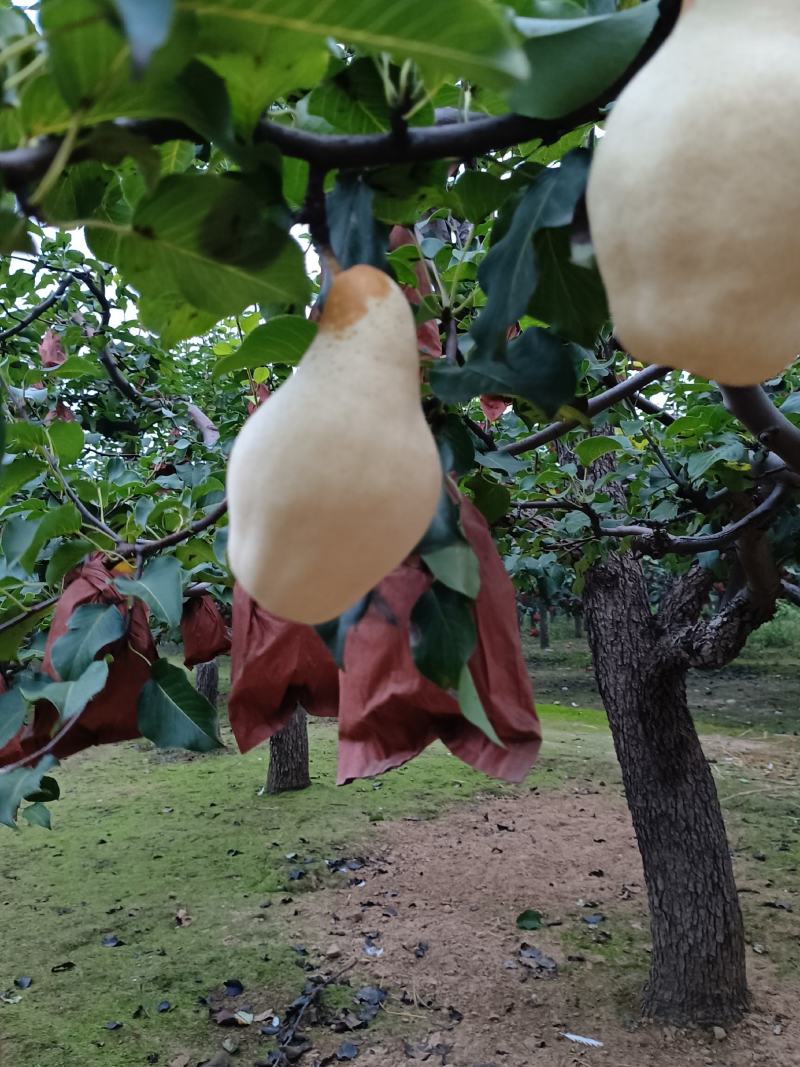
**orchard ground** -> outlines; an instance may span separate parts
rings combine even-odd
[[[53,834],[27,827],[4,835],[0,863],[0,1036],[2,1067],[42,1067],[227,1064],[266,1062],[274,1042],[258,1033],[265,1022],[222,1028],[210,1016],[220,1008],[282,1015],[312,974],[345,972],[326,989],[309,1035],[314,1045],[299,1062],[313,1067],[356,1045],[358,1063],[384,1067],[420,1062],[468,1067],[607,1065],[615,1067],[786,1066],[800,1064],[800,780],[800,664],[788,644],[797,621],[791,614],[761,632],[732,668],[690,678],[690,693],[724,805],[745,917],[754,1012],[730,1034],[684,1033],[638,1024],[635,999],[646,977],[648,945],[646,894],[611,741],[597,702],[585,643],[566,637],[567,623],[557,625],[553,652],[526,641],[540,701],[546,741],[539,766],[521,787],[500,786],[462,766],[439,745],[400,771],[339,790],[333,784],[336,733],[330,724],[311,720],[312,788],[300,794],[257,795],[266,773],[266,752],[190,757],[132,744],[89,752],[64,763]],[[364,986],[379,986],[389,994],[368,1028],[335,1034],[330,1022],[359,1013],[353,997]],[[527,908],[541,913],[541,928],[517,930],[516,917]],[[566,1039],[567,1032],[604,1042],[596,1049]],[[239,996],[225,996],[225,983],[236,978],[245,987]],[[328,869],[332,859],[352,860],[344,873]],[[540,949],[538,961],[522,945]]]

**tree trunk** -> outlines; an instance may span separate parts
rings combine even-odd
[[[685,671],[659,656],[659,627],[649,608],[643,571],[638,561],[614,554],[588,571],[584,599],[587,629],[600,693],[605,704],[642,859],[650,904],[652,947],[651,971],[643,1002],[645,1015],[673,1024],[724,1025],[740,1019],[748,1003],[743,926],[723,819],[711,772],[705,758],[687,705]]]
[[[542,650],[550,649],[550,624],[549,607],[544,603],[540,601],[540,608],[539,613],[540,617],[539,624],[539,628],[540,646]]]
[[[217,659],[206,662],[198,664],[195,669],[196,687],[199,693],[206,697],[215,708],[218,701],[219,667]]]
[[[577,611],[574,615],[574,635],[575,639],[583,639],[584,635],[583,622],[583,615],[581,611]]]
[[[271,794],[310,787],[308,732],[307,733],[307,717],[305,709],[298,704],[292,717],[288,724],[270,738],[270,758],[267,781],[267,792]]]

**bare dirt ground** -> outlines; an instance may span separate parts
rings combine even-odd
[[[591,790],[478,801],[437,821],[386,823],[369,866],[357,873],[364,886],[352,886],[342,874],[342,888],[298,896],[290,928],[318,959],[358,960],[353,985],[368,981],[391,990],[385,1006],[390,1026],[344,1035],[359,1047],[358,1064],[373,1067],[406,1067],[415,1061],[463,1067],[575,1067],[799,1067],[798,990],[779,978],[771,960],[748,949],[754,1009],[748,1020],[727,1034],[689,1033],[638,1023],[635,1005],[646,967],[647,915],[642,873],[628,813],[617,788]],[[546,925],[530,933],[515,928],[516,916],[529,907],[541,912]],[[306,1061],[313,1067],[329,1056],[343,1037],[332,1034],[329,1046],[320,1040]],[[586,1047],[563,1036],[568,1032],[602,1041],[603,1048]],[[546,956],[538,968],[532,957],[519,957],[522,945],[533,946]],[[741,759],[754,754],[743,744],[726,754]]]

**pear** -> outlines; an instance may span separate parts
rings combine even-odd
[[[413,314],[400,288],[384,272],[361,264],[333,276],[316,336],[294,374],[247,420],[232,449],[228,471],[229,532],[228,553],[232,571],[247,593],[263,608],[288,619],[313,625],[332,619],[358,601],[409,554],[422,537],[435,513],[443,481],[437,448],[420,406],[418,349]]]
[[[685,8],[671,37],[619,95],[597,148],[588,183],[587,205],[598,265],[606,286],[617,337],[637,359],[681,368],[728,385],[751,386],[781,373],[800,352],[800,229],[797,219],[800,142],[796,128],[796,106],[800,96],[800,4],[793,0],[695,0]]]

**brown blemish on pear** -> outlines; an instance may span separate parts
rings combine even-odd
[[[367,265],[357,265],[334,276],[325,303],[320,322],[320,329],[343,332],[367,314],[369,300],[385,298],[388,294],[390,279],[384,272]]]

